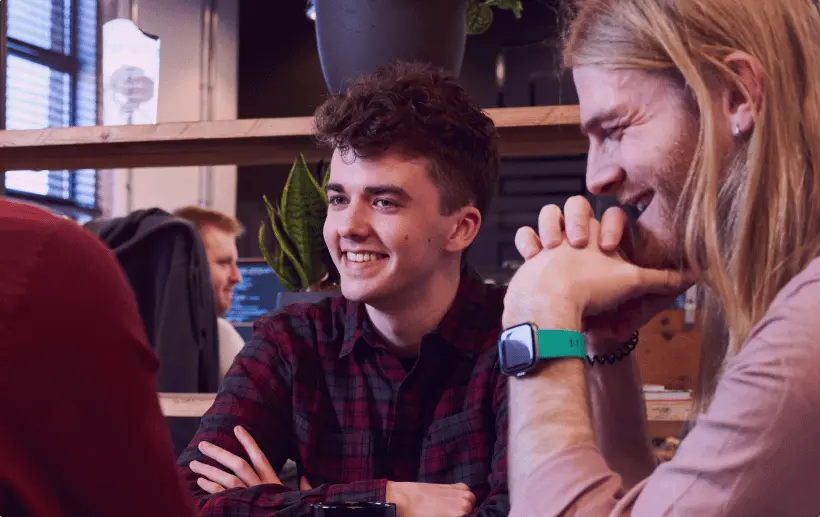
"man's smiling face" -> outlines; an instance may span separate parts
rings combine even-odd
[[[389,153],[374,159],[342,158],[337,151],[332,158],[331,175],[327,187],[329,206],[324,228],[324,238],[340,274],[342,291],[346,298],[376,306],[387,304],[394,305],[398,297],[412,303],[413,293],[423,293],[448,252],[445,248],[461,213],[443,215],[439,189],[431,178],[427,162],[422,159],[409,159]]]
[[[612,70],[595,67],[579,67],[573,71],[580,102],[582,126],[590,141],[587,170],[587,187],[592,194],[616,195],[621,203],[634,207],[640,215],[637,220],[638,240],[636,248],[629,253],[633,261],[647,267],[678,267],[683,265],[683,227],[676,217],[676,210],[697,144],[699,126],[696,111],[680,86],[672,79],[659,74],[636,70]]]

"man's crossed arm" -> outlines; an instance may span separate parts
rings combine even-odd
[[[304,476],[300,480],[299,491],[292,491],[283,486],[274,469],[253,438],[244,428],[238,426],[234,428],[235,436],[244,449],[250,462],[218,446],[205,442],[199,443],[199,450],[206,456],[220,464],[222,469],[197,461],[191,461],[190,470],[202,476],[196,479],[199,487],[211,494],[219,494],[232,489],[248,489],[267,486],[272,489],[284,505],[302,504],[306,513],[310,503],[323,501],[349,499],[346,485],[333,485],[313,488]],[[384,497],[380,499],[395,503],[400,517],[418,517],[434,515],[459,517],[469,514],[475,506],[476,498],[467,486],[462,483],[452,485],[385,481]],[[274,509],[266,505],[267,511]],[[336,497],[344,493],[345,497]]]
[[[506,482],[506,386],[497,387],[496,399],[498,422],[496,452],[493,459],[493,471],[490,477],[491,494],[477,509],[475,495],[462,483],[447,485],[423,483],[393,482],[386,479],[361,480],[343,484],[325,484],[312,488],[306,479],[301,479],[299,491],[284,487],[275,473],[293,453],[286,444],[292,442],[290,427],[293,412],[291,366],[269,342],[255,336],[237,357],[211,409],[204,415],[197,435],[179,460],[180,470],[203,517],[213,517],[240,514],[252,517],[309,516],[311,504],[352,500],[394,502],[400,517],[455,516],[505,517],[510,510]]]

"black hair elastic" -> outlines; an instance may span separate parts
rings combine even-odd
[[[623,343],[616,351],[601,355],[586,356],[587,361],[590,365],[607,363],[611,365],[618,361],[619,361],[630,355],[632,351],[636,348],[639,341],[639,334],[637,330],[627,342]]]

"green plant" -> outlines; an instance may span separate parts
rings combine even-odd
[[[262,196],[267,209],[268,221],[260,226],[258,238],[261,253],[280,280],[284,288],[289,291],[308,290],[321,290],[323,282],[334,276],[335,269],[324,241],[322,230],[327,212],[328,200],[324,188],[329,176],[329,166],[320,185],[305,162],[304,156],[300,153],[294,162],[283,190],[280,203],[275,208],[266,196]]]
[[[513,12],[516,18],[520,18],[523,10],[522,0],[469,0],[466,21],[467,33],[473,35],[480,34],[486,32],[492,24],[494,15],[492,7],[514,11]]]

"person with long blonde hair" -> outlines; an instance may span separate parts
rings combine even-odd
[[[526,260],[511,282],[505,300],[504,329],[500,342],[501,366],[510,376],[509,477],[513,516],[578,515],[712,515],[733,516],[820,515],[817,467],[820,460],[820,135],[820,12],[816,0],[579,0],[566,38],[564,60],[573,73],[579,96],[582,128],[589,137],[587,184],[591,193],[613,195],[639,215],[635,240],[621,242],[626,218],[620,209],[611,209],[597,222],[587,200],[573,197],[564,207],[544,207],[537,232],[523,227],[516,236],[517,247]],[[648,439],[639,379],[632,354],[616,345],[695,281],[702,286],[711,302],[704,310],[711,321],[705,333],[696,423],[672,460],[657,467]],[[585,341],[586,353],[608,357],[612,362],[590,362],[570,349]],[[521,361],[524,344],[533,361]]]

